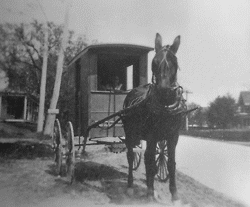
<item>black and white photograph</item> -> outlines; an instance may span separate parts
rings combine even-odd
[[[111,206],[226,207],[250,207],[250,0],[245,0],[94,0],[0,0],[0,207],[46,207]]]

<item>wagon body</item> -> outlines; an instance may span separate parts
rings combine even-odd
[[[66,101],[61,113],[65,115],[67,120],[72,122],[75,134],[78,135],[85,135],[88,126],[122,109],[123,107],[123,102],[129,90],[140,85],[148,83],[148,73],[147,69],[148,65],[148,54],[153,48],[142,46],[127,44],[101,44],[89,46],[79,53],[69,64],[64,77],[62,81],[63,89],[67,91]],[[124,132],[121,123],[117,123],[115,126],[107,130],[103,130],[99,128],[95,128],[90,131],[89,137],[111,137],[124,136]],[[122,91],[104,91],[102,87],[115,76],[119,77],[124,87]],[[115,117],[110,120],[103,123],[103,126],[107,125],[115,121]]]

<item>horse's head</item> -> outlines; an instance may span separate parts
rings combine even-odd
[[[167,91],[172,90],[176,88],[177,80],[177,72],[178,66],[177,59],[175,55],[176,54],[180,44],[180,36],[177,36],[174,41],[172,45],[162,46],[162,39],[161,35],[157,33],[156,35],[155,42],[155,51],[156,53],[154,58],[153,59],[152,64],[152,68],[153,76],[155,79],[155,83],[158,90],[163,91]]]

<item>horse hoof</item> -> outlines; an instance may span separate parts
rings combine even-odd
[[[155,203],[156,201],[155,197],[152,195],[148,195],[147,198],[148,202],[154,203],[153,202]]]
[[[159,199],[160,197],[158,193],[156,192],[158,191],[154,191],[154,197],[155,199]]]
[[[172,197],[171,201],[172,199],[172,203],[173,202],[180,200],[178,195],[177,194],[173,194]]]
[[[147,194],[147,200],[150,202],[156,202],[157,201],[156,197],[157,199],[158,195],[156,191],[148,191]]]
[[[132,188],[127,188],[127,193],[129,196],[133,196],[134,194],[134,189]]]

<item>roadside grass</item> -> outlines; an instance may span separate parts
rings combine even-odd
[[[36,124],[22,123],[14,123],[0,122],[0,138],[11,138],[25,139],[44,140],[50,140],[51,138],[50,136],[46,136],[41,133],[37,133],[36,130]]]
[[[182,130],[180,133],[182,135],[187,135],[197,137],[207,138],[224,141],[246,142],[250,142],[250,129],[191,129],[187,131]]]

